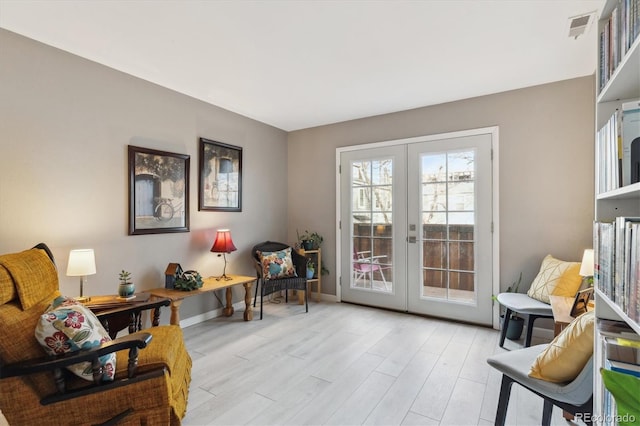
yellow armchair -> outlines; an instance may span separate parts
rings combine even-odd
[[[48,356],[35,338],[34,332],[41,316],[56,297],[60,296],[58,288],[58,277],[51,253],[43,243],[30,250],[0,256],[0,365],[0,411],[11,425],[51,423],[62,425],[99,424],[118,420],[120,424],[149,424],[178,425],[185,414],[190,381],[191,359],[185,348],[181,328],[169,325],[154,327],[107,342],[95,347],[55,357]],[[98,358],[116,352],[116,372],[114,381],[102,381],[101,367]],[[65,367],[83,361],[92,362],[94,382],[78,378],[67,371]]]

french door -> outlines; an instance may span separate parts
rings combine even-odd
[[[490,131],[468,132],[398,141],[389,145],[340,152],[340,204],[341,300],[356,303],[485,324],[492,324],[493,253],[492,238],[492,221],[493,194],[491,156],[494,134]]]
[[[406,147],[400,145],[342,153],[341,158],[341,283],[341,300],[405,311],[407,307],[406,283],[406,271],[405,264],[407,249],[404,239],[406,226],[406,203],[402,194],[406,193]]]

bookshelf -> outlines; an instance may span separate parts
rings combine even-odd
[[[620,272],[632,270],[630,265],[638,263],[638,256],[619,256],[634,243],[627,239],[626,245],[619,245],[626,228],[616,231],[615,223],[630,222],[618,218],[640,217],[640,183],[622,184],[619,177],[617,152],[603,150],[602,129],[620,132],[615,115],[621,113],[623,104],[640,100],[640,37],[636,37],[640,29],[640,0],[606,0],[598,24],[598,67],[596,73],[597,96],[596,101],[595,158],[595,205],[594,248],[596,252],[595,294],[598,325],[595,332],[594,351],[594,418],[596,424],[615,424],[615,407],[603,385],[599,369],[607,366],[606,343],[603,320],[611,320],[628,325],[630,334],[640,339],[640,322],[636,304],[631,298],[633,275]],[[607,136],[617,144],[618,132]],[[630,13],[631,18],[626,18],[625,9]],[[605,223],[614,223],[610,230]]]

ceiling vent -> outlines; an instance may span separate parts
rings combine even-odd
[[[587,32],[588,28],[591,24],[595,16],[595,11],[590,13],[572,17],[569,18],[569,31],[568,36],[577,39],[581,35]]]

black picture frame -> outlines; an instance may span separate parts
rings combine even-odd
[[[574,317],[574,318],[588,311],[588,304],[593,294],[593,287],[591,287],[586,289],[578,291],[575,296],[573,304],[570,312],[570,316]]]
[[[189,232],[189,177],[190,155],[173,153],[128,145],[129,202],[129,235],[136,235],[183,232]]]
[[[242,157],[243,151],[240,147],[203,138],[199,138],[199,200],[198,207],[200,211],[223,211],[238,212],[242,211]]]

